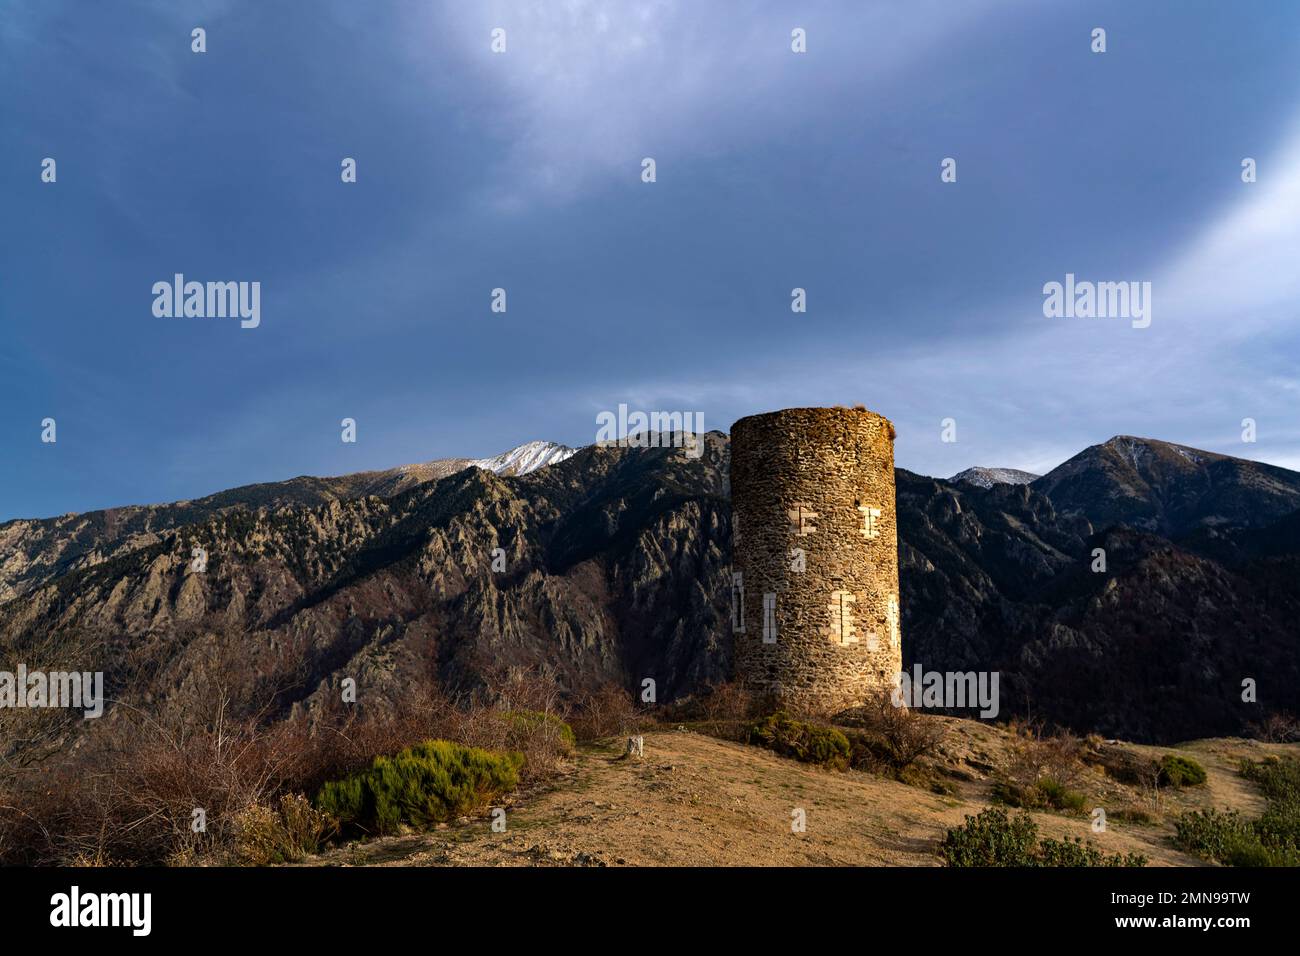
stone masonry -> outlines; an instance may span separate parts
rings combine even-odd
[[[733,514],[732,623],[736,676],[754,691],[771,693],[789,705],[826,713],[862,703],[874,692],[892,688],[901,667],[901,651],[893,448],[894,428],[886,418],[862,408],[793,408],[744,418],[732,427],[731,495]]]

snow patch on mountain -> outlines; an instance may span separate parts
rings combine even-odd
[[[951,477],[949,481],[954,483],[963,482],[987,489],[996,484],[1028,484],[1040,476],[1021,470],[1005,468],[986,468],[977,466],[965,470]]]
[[[1152,458],[1152,442],[1129,436],[1116,436],[1105,444],[1111,448],[1125,461],[1136,470],[1142,470]]]
[[[561,444],[545,441],[531,441],[491,458],[471,460],[468,464],[504,476],[520,476],[565,460],[576,454],[578,450]]]

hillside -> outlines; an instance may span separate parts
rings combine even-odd
[[[829,772],[774,755],[769,751],[684,730],[662,730],[645,735],[645,758],[627,761],[613,744],[583,747],[566,776],[539,792],[519,794],[507,806],[507,831],[493,834],[486,819],[467,820],[432,831],[352,843],[306,861],[310,865],[387,866],[797,866],[810,865],[939,866],[937,846],[946,831],[991,805],[992,771],[1009,760],[1009,734],[974,721],[935,718],[949,724],[949,737],[937,761],[956,792],[944,795],[859,771]],[[1265,808],[1263,798],[1234,772],[1238,758],[1260,759],[1267,753],[1300,753],[1300,746],[1220,739],[1191,742],[1177,748],[1201,762],[1210,774],[1205,785],[1165,793],[1157,815],[1149,794],[1094,774],[1083,785],[1090,798],[1086,813],[1033,812],[1042,837],[1088,839],[1107,853],[1140,853],[1154,866],[1206,865],[1172,846],[1173,818],[1182,811],[1213,806],[1256,816]],[[1108,809],[1109,824],[1104,834],[1092,833],[1089,814],[1094,805]],[[792,809],[806,810],[807,832],[792,833]],[[1124,811],[1150,812],[1152,819],[1130,823]],[[1124,752],[1152,756],[1160,751],[1122,744]]]

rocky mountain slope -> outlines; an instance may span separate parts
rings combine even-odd
[[[198,499],[161,505],[129,506],[44,519],[19,519],[0,524],[0,603],[39,583],[157,542],[161,533],[239,508],[276,510],[296,506],[308,507],[371,495],[388,497],[473,466],[504,476],[522,475],[572,456],[576,450],[554,442],[532,441],[489,459],[444,458],[395,468],[324,478],[301,476],[290,480],[241,486]]]
[[[336,703],[343,678],[353,678],[362,706],[400,707],[413,684],[429,676],[471,688],[485,674],[513,664],[546,668],[573,692],[612,682],[632,688],[651,678],[662,701],[725,678],[730,668],[727,575],[730,560],[729,441],[715,431],[699,460],[671,448],[586,448],[529,473],[503,477],[483,468],[389,472],[251,486],[194,501],[0,526],[0,553],[9,599],[0,605],[0,667],[75,667],[106,672],[110,697],[146,708],[178,707],[215,673],[243,706],[271,717],[315,713]],[[905,665],[935,670],[999,670],[1003,714],[1038,717],[1113,736],[1160,742],[1235,733],[1272,711],[1300,711],[1300,517],[1284,508],[1300,474],[1205,453],[1193,469],[1167,459],[1170,445],[1114,451],[1115,442],[1087,451],[1033,484],[958,484],[897,472]],[[1119,478],[1126,480],[1125,513],[1174,529],[1164,533],[1110,521]],[[1246,678],[1258,682],[1258,703],[1240,699]],[[1093,571],[1097,548],[1105,550],[1106,571]],[[195,570],[194,548],[207,552],[206,568]]]
[[[1003,468],[990,468],[978,466],[966,469],[952,476],[948,481],[954,484],[964,482],[988,489],[995,484],[1026,484],[1041,476],[1017,469]]]
[[[1294,516],[1256,530],[1219,528],[1177,540],[1115,524],[1098,530],[1084,515],[1061,513],[1035,485],[961,489],[899,473],[899,497],[905,665],[920,661],[929,670],[999,670],[1004,709],[1126,739],[1165,741],[1239,731],[1268,712],[1300,710],[1296,681],[1300,673],[1300,549],[1278,544],[1294,533]],[[1242,701],[1243,680],[1258,683],[1258,704]],[[1098,549],[1105,553],[1105,571],[1094,571]]]
[[[1300,508],[1300,474],[1279,467],[1149,439],[1118,436],[1105,443],[1088,448],[1034,482],[1035,489],[1050,498],[1062,513],[1084,515],[1096,526],[1119,523],[1162,534],[1180,534],[1202,526],[1260,527]]]
[[[266,494],[260,506],[198,509],[189,503],[150,510],[148,532],[126,537],[102,513],[81,518],[101,543],[99,555],[0,605],[0,664],[23,659],[33,667],[63,665],[105,671],[111,697],[154,707],[177,706],[218,670],[239,705],[276,715],[315,711],[338,700],[341,680],[352,677],[364,706],[400,707],[407,689],[432,673],[448,683],[469,686],[490,669],[530,664],[552,670],[571,690],[654,678],[663,698],[724,678],[728,658],[721,610],[727,554],[726,439],[713,434],[700,460],[675,449],[586,449],[549,467],[511,478],[469,467],[388,496],[348,496],[337,485],[325,488],[321,504],[281,503],[301,486]],[[202,571],[194,566],[195,547],[208,556]]]

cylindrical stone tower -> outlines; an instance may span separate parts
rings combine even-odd
[[[732,625],[736,674],[752,690],[769,693],[794,706],[826,713],[862,703],[873,693],[892,688],[901,665],[893,426],[886,418],[862,408],[794,408],[743,418],[732,426],[731,491],[733,518]]]

